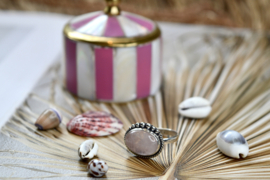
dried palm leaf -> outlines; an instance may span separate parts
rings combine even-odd
[[[49,72],[50,82],[42,85],[42,90],[48,97],[33,92],[2,129],[2,133],[41,152],[37,153],[20,151],[11,151],[21,154],[33,154],[36,158],[28,159],[33,163],[26,163],[0,164],[6,167],[21,168],[38,172],[43,171],[40,167],[47,167],[47,175],[37,178],[67,177],[88,177],[86,170],[87,162],[79,160],[77,150],[79,146],[86,138],[69,133],[66,128],[66,124],[73,116],[89,110],[103,110],[111,113],[123,121],[124,127],[119,133],[106,137],[94,137],[100,146],[98,157],[106,161],[110,168],[106,176],[107,179],[131,179],[149,177],[159,177],[163,179],[213,179],[219,178],[228,179],[239,179],[270,178],[270,65],[269,61],[270,45],[265,35],[228,36],[220,34],[185,34],[179,38],[176,47],[176,53],[172,59],[168,61],[161,90],[155,96],[144,99],[121,104],[92,102],[74,97],[62,88],[59,77],[59,65],[53,67]],[[180,134],[177,143],[166,145],[160,156],[152,159],[143,159],[135,157],[127,151],[123,139],[125,132],[131,124],[138,122],[148,122],[158,127],[165,127],[177,130]],[[246,159],[235,160],[224,155],[217,149],[215,141],[217,133],[226,129],[231,129],[240,132],[248,141],[250,148],[250,153]],[[211,102],[213,110],[208,119],[188,119],[178,115],[178,103],[192,96],[202,96]],[[37,130],[34,123],[40,112],[47,107],[57,108],[63,115],[63,121],[58,128],[46,131]],[[11,150],[0,151],[0,159],[10,159],[25,160],[25,157],[14,157],[5,155]],[[58,169],[66,173],[56,173],[54,169]]]

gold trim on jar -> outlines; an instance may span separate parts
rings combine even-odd
[[[64,35],[68,38],[75,41],[79,41],[86,42],[101,46],[114,47],[128,47],[137,46],[141,44],[146,44],[144,43],[150,42],[160,37],[161,32],[156,23],[155,25],[155,29],[151,32],[150,33],[143,36],[131,37],[106,37],[89,35],[78,32],[71,29],[69,22],[65,27],[64,30]]]

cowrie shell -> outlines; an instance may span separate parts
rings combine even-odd
[[[230,157],[239,159],[240,158],[244,158],[248,155],[249,151],[249,147],[247,142],[245,138],[238,132],[233,130],[226,130],[217,134],[216,138],[216,142],[219,149],[222,153]]]
[[[191,97],[191,98],[184,100],[181,104],[180,102],[179,109],[179,113],[183,116],[190,118],[194,118],[198,119],[205,118],[209,115],[212,109],[209,101],[201,97]]]
[[[83,142],[80,146],[78,150],[78,155],[79,155],[81,159],[91,159],[95,156],[97,155],[98,149],[98,144],[92,140],[87,140]]]
[[[87,167],[89,174],[93,175],[95,177],[100,177],[104,176],[107,172],[109,168],[107,164],[107,163],[102,160],[96,159],[94,159],[90,161]]]

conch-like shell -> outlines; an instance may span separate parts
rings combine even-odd
[[[52,108],[48,108],[50,109],[47,109],[41,114],[37,120],[36,119],[35,126],[40,130],[45,130],[54,128],[58,126],[61,122],[61,117],[60,113],[56,110]]]
[[[245,158],[248,155],[249,151],[249,147],[247,142],[243,136],[239,133],[236,131],[230,130],[226,130],[217,134],[216,140],[219,150],[224,154],[231,157],[239,159],[241,156],[241,158]]]
[[[90,137],[101,136],[105,136],[113,134],[117,132],[123,127],[123,123],[118,119],[109,113],[101,111],[90,111],[79,115],[78,115],[72,119],[68,122],[67,127],[68,131],[69,131],[80,136],[86,136]]]
[[[97,155],[98,149],[98,144],[92,140],[87,140],[83,142],[80,146],[78,150],[78,155],[79,155],[81,159],[87,159],[85,158],[91,159],[95,156]]]
[[[209,101],[201,97],[194,97],[187,99],[180,104],[179,107],[179,113],[183,116],[190,118],[194,118],[198,119],[205,118],[209,115],[212,109]]]

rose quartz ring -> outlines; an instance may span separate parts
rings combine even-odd
[[[163,148],[165,142],[166,143],[171,143],[176,141],[178,136],[177,132],[173,130],[165,128],[157,128],[150,124],[141,122],[141,123],[132,124],[132,125],[127,131],[124,138],[125,144],[129,151],[141,158],[152,158],[160,154]]]

